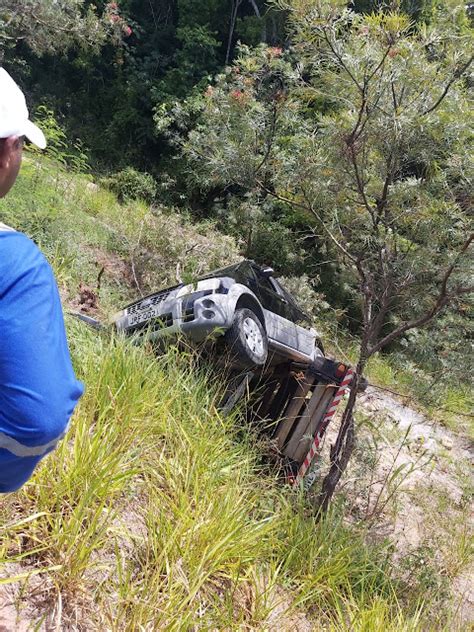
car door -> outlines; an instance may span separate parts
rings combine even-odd
[[[293,323],[295,323],[295,328],[297,340],[296,348],[302,353],[308,356],[312,357],[314,353],[315,343],[315,334],[314,330],[309,329],[311,322],[307,314],[301,309],[292,296],[280,283],[278,279],[271,277],[270,280],[275,287],[278,293],[286,299],[286,317]]]
[[[254,269],[255,277],[255,292],[259,299],[264,309],[266,321],[268,337],[272,340],[291,348],[297,349],[298,345],[297,328],[296,324],[289,319],[289,307],[288,302],[283,295],[278,292],[276,286],[272,282],[272,278],[264,276],[260,273],[258,269]]]

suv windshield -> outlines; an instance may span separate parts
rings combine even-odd
[[[300,307],[295,299],[292,295],[276,278],[272,277],[272,282],[275,286],[277,292],[284,297],[284,298],[298,313],[298,318],[303,321],[310,322],[309,316]]]
[[[255,278],[252,272],[251,262],[244,260],[239,263],[212,271],[198,278],[198,280],[201,280],[218,277],[230,277],[241,283],[245,283]]]

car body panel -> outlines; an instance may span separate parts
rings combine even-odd
[[[194,342],[200,342],[212,335],[224,334],[232,325],[236,309],[241,305],[253,310],[262,321],[268,337],[270,354],[301,362],[310,362],[320,353],[316,343],[317,337],[315,330],[306,328],[284,316],[298,317],[305,314],[298,308],[291,295],[277,291],[278,284],[273,285],[273,278],[258,282],[258,270],[253,271],[254,263],[245,261],[240,264],[210,273],[193,284],[179,285],[153,294],[127,306],[113,318],[116,329],[127,334],[146,334],[152,341],[182,332]],[[229,269],[234,276],[225,276]]]

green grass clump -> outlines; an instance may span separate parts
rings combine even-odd
[[[306,610],[311,621],[324,621],[340,630],[348,617],[386,623],[389,630],[401,619],[404,629],[418,629],[416,603],[411,617],[402,617],[390,568],[390,550],[384,546],[367,546],[363,533],[345,526],[337,511],[318,524],[304,498],[277,482],[261,465],[257,439],[251,430],[234,418],[223,418],[215,408],[220,392],[205,371],[193,368],[189,357],[173,350],[159,359],[149,349],[135,347],[123,341],[101,337],[75,322],[69,325],[76,370],[87,386],[66,440],[48,457],[21,492],[5,498],[0,509],[0,524],[10,526],[2,535],[1,562],[21,561],[23,573],[32,573],[31,587],[39,575],[45,604],[56,604],[61,595],[64,622],[83,611],[90,629],[239,629],[240,625],[263,630],[273,615],[284,625],[296,611]],[[22,587],[25,600],[28,594],[27,580],[19,578],[11,580]]]

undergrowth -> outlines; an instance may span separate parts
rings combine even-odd
[[[224,418],[217,408],[222,384],[188,354],[171,349],[160,358],[149,348],[89,330],[81,323],[68,318],[68,334],[77,375],[87,385],[65,441],[43,462],[21,492],[0,497],[0,583],[36,628],[46,623],[58,629],[103,630],[263,630],[324,629],[334,631],[409,631],[429,629],[430,594],[424,591],[423,577],[413,576],[409,585],[403,582],[392,560],[393,550],[388,541],[373,541],[363,524],[347,524],[337,503],[325,519],[318,522],[308,498],[276,481],[276,475],[262,466],[259,436],[237,414]],[[0,220],[25,231],[40,244],[53,265],[66,306],[80,308],[81,285],[89,285],[97,297],[90,310],[104,317],[141,291],[175,283],[177,279],[236,259],[239,247],[209,224],[196,225],[167,209],[150,209],[139,201],[120,205],[110,192],[90,187],[88,177],[60,172],[54,163],[28,160],[12,195],[0,203]]]
[[[416,366],[401,354],[378,353],[370,358],[366,368],[366,375],[371,385],[387,390],[397,396],[407,405],[419,410],[429,417],[437,421],[456,433],[465,435],[474,441],[474,402],[473,391],[470,383],[451,380],[446,376],[440,381]],[[330,321],[320,323],[321,327],[327,334],[324,338],[327,347],[326,352],[353,364],[357,361],[358,341]]]
[[[142,629],[266,629],[276,610],[282,627],[301,609],[312,619],[340,631],[350,620],[356,630],[403,629],[419,629],[420,610],[393,575],[388,544],[368,545],[363,530],[346,526],[337,508],[318,524],[304,498],[284,487],[259,465],[258,438],[236,417],[223,418],[216,408],[220,391],[203,369],[194,368],[192,358],[173,350],[158,359],[150,350],[86,330],[81,323],[69,323],[73,357],[78,374],[87,386],[66,441],[46,460],[22,491],[2,499],[0,514],[2,529],[1,561],[5,577],[12,562],[21,560],[22,572],[34,574],[20,594],[39,593],[50,614],[61,598],[61,626],[81,618],[83,629],[137,630]],[[11,579],[16,585],[29,581]]]

